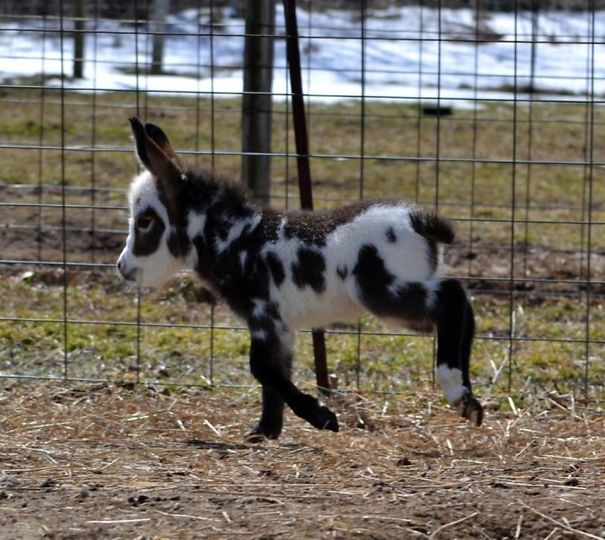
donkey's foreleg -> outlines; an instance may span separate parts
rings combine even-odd
[[[283,424],[284,401],[279,394],[270,386],[262,384],[262,410],[261,417],[257,425],[247,434],[246,439],[249,442],[261,442],[264,438],[277,439],[282,432]]]
[[[263,410],[257,430],[264,435],[277,437],[281,429],[283,402],[287,403],[296,415],[302,418],[318,429],[328,429],[336,432],[339,428],[336,415],[326,407],[321,405],[316,398],[300,391],[290,380],[291,345],[292,341],[291,334],[282,335],[272,332],[256,333],[252,337],[250,352],[250,366],[252,374],[263,386]]]

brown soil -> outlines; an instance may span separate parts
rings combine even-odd
[[[128,389],[119,387],[16,383],[4,380],[0,393],[0,538],[22,538],[314,538],[602,538],[605,534],[605,419],[600,411],[578,409],[561,400],[538,404],[539,414],[488,412],[484,426],[475,429],[438,404],[437,396],[425,390],[409,399],[351,396],[331,406],[339,413],[342,429],[339,434],[317,432],[289,413],[283,438],[255,445],[243,443],[243,436],[258,414],[257,391],[219,389],[209,392],[182,390],[175,394],[157,389]]]

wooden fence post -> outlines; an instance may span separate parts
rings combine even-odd
[[[165,36],[167,26],[166,22],[170,7],[170,0],[153,0],[153,6],[152,19],[150,27],[153,29],[152,44],[152,59],[150,72],[153,74],[161,74],[163,70],[163,63]]]
[[[74,0],[74,47],[73,70],[73,77],[77,79],[83,79],[85,48],[85,0]]]
[[[271,128],[272,124],[272,80],[274,51],[275,13],[275,0],[247,0],[246,7],[245,47],[244,52],[244,94],[242,100],[242,158],[241,177],[242,183],[250,188],[259,204],[267,207],[270,202]]]

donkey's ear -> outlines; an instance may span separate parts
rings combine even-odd
[[[138,118],[132,117],[130,120],[132,131],[135,139],[136,151],[138,157],[142,165],[152,173],[157,178],[163,181],[184,177],[184,166],[172,148],[167,137],[159,127],[153,124],[149,124],[143,125]]]
[[[151,171],[151,166],[147,154],[147,138],[143,124],[140,121],[137,117],[131,117],[129,120],[135,143],[135,151],[138,159],[143,167]]]
[[[180,165],[180,161],[163,130],[157,125],[150,123],[146,123],[144,128],[147,135],[162,151],[168,157]]]

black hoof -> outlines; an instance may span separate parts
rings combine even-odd
[[[335,432],[339,432],[339,426],[337,418],[335,414],[325,406],[320,406],[317,410],[315,418],[311,423],[315,427],[318,429],[326,429]]]
[[[483,419],[483,408],[479,401],[470,394],[467,394],[452,405],[460,415],[470,421],[476,426],[481,426]]]

